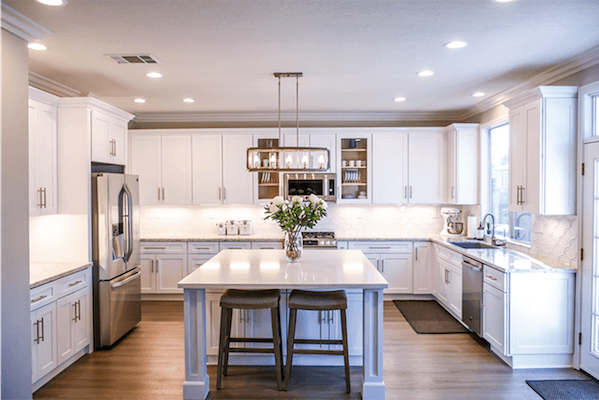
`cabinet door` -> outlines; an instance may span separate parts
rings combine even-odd
[[[524,105],[524,110],[526,129],[526,138],[527,142],[526,149],[526,164],[525,177],[526,181],[521,197],[523,204],[523,212],[538,214],[540,209],[540,196],[542,153],[541,154],[542,146],[546,144],[541,142],[541,117],[542,113],[541,108],[542,99],[540,99]],[[558,177],[549,177],[549,179],[555,179]]]
[[[75,297],[74,299],[77,309],[77,319],[74,323],[75,352],[80,351],[90,343],[90,333],[88,328],[90,315],[89,313],[90,297],[91,292],[89,288],[86,288],[74,293]]]
[[[162,204],[169,205],[187,205],[192,204],[192,173],[191,150],[191,136],[187,135],[179,135],[175,136],[165,135],[162,139]]]
[[[206,327],[206,333],[207,355],[218,356],[220,333],[220,318],[221,314],[220,299],[223,292],[206,292],[206,314],[207,318]],[[231,330],[231,337],[239,337],[239,327],[242,322],[240,322],[240,317],[239,310],[235,310],[233,314]],[[233,347],[239,347],[239,344],[235,343],[230,345]]]
[[[225,204],[253,204],[253,181],[254,175],[247,171],[247,149],[252,147],[252,136],[247,134],[241,134],[237,135],[223,135],[223,198]]]
[[[361,356],[363,347],[363,292],[360,290],[352,290],[352,292],[346,291],[348,306],[346,310],[347,329],[348,339],[348,351],[350,356],[357,355]],[[342,340],[342,326],[340,318],[340,312],[336,310],[334,311],[329,311],[327,317],[329,329],[329,338],[335,340]],[[342,350],[342,345],[330,345],[331,350]]]
[[[188,257],[188,269],[187,267],[188,274],[194,271],[216,255],[217,254],[189,254]]]
[[[222,135],[193,135],[192,140],[193,183],[193,204],[222,204]]]
[[[177,284],[187,275],[187,255],[175,254],[157,254],[156,257],[155,269],[156,281],[156,293],[183,293],[182,289],[177,288]]]
[[[330,170],[332,173],[336,172],[336,139],[335,134],[321,134],[315,133],[310,135],[310,146],[313,147],[329,148],[330,164]],[[318,168],[319,164],[318,159],[311,159],[312,168]]]
[[[506,345],[506,294],[483,281],[483,338],[487,341],[502,354],[506,355],[507,346]]]
[[[373,202],[381,204],[389,203],[396,204],[402,204],[407,202],[408,190],[408,134],[379,134],[373,135],[373,155],[372,159],[373,183]]]
[[[130,162],[130,168],[131,174],[139,175],[139,185],[140,205],[156,205],[161,204],[161,189],[162,185],[161,178],[161,138],[157,135],[131,135]]]
[[[60,299],[56,302],[57,312],[57,342],[58,364],[61,364],[76,353],[75,346],[75,331],[73,328],[77,313],[76,307],[75,294],[73,294]]]
[[[447,185],[446,190],[446,203],[451,204],[457,204],[456,194],[457,188],[456,178],[457,174],[456,155],[457,146],[456,142],[457,138],[457,131],[454,130],[449,132],[448,131],[446,145],[447,149],[446,154],[447,159],[446,160],[447,169],[446,170],[446,181]]]
[[[456,135],[455,152],[455,176],[454,183],[455,187],[454,192],[455,204],[477,204],[478,200],[478,129],[466,129],[458,131]]]
[[[385,292],[394,293],[413,293],[413,275],[412,254],[380,254],[380,271],[381,273],[389,283],[389,288],[384,290]]]
[[[436,286],[436,293],[434,293],[439,301],[447,306],[448,304],[448,297],[449,291],[448,276],[451,266],[448,262],[441,258],[437,258],[436,279],[435,288]]]
[[[33,368],[37,368],[37,381],[57,367],[58,363],[57,350],[56,323],[56,303],[51,303],[35,311],[35,319],[32,323],[37,322],[38,324],[36,328],[40,334],[38,337],[39,339],[37,344],[34,344],[36,354],[35,363]]]
[[[141,280],[141,293],[155,293],[155,281],[154,268],[155,262],[154,255],[142,254],[140,256]]]
[[[409,133],[409,188],[408,192],[409,202],[413,204],[442,204],[445,200],[445,138],[443,133]]]
[[[127,153],[126,149],[127,139],[127,122],[116,119],[111,119],[109,126],[109,150],[111,163],[115,164],[124,165],[126,164],[126,157]]]
[[[431,267],[431,242],[414,242],[413,263],[413,294],[430,294],[432,291],[432,287],[433,275]]]
[[[510,110],[509,115],[510,144],[509,151],[509,200],[508,207],[509,211],[522,212],[522,206],[520,201],[521,193],[521,188],[525,186],[526,174],[527,140],[524,107],[522,106]]]
[[[462,273],[461,269],[451,265],[449,269],[448,278],[448,305],[450,309],[457,317],[461,319],[462,315]]]
[[[91,141],[92,147],[91,151],[92,153],[91,160],[95,162],[104,162],[108,163],[111,162],[110,155],[111,152],[110,145],[109,133],[111,121],[110,117],[97,111],[92,111],[91,126]]]

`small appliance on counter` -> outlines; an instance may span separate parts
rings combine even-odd
[[[238,221],[232,220],[230,220],[226,222],[226,234],[229,235],[238,235],[239,233],[239,226]]]
[[[227,234],[226,223],[224,222],[219,222],[216,224],[217,228],[217,234],[220,235],[225,235]]]
[[[250,235],[252,230],[252,224],[251,220],[241,220],[243,221],[239,221],[239,234],[242,235]]]
[[[461,211],[456,208],[445,207],[441,209],[441,213],[444,218],[444,222],[443,229],[440,234],[444,236],[461,236],[463,231],[463,223],[456,221]]]

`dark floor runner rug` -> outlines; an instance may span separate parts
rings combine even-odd
[[[545,400],[595,400],[599,399],[599,383],[593,380],[541,380],[537,381],[531,380],[526,382],[531,388]]]
[[[435,301],[429,300],[394,300],[394,304],[403,315],[417,334],[441,334],[468,333],[469,331]]]

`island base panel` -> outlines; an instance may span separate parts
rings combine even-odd
[[[210,390],[210,381],[207,371],[206,338],[206,295],[204,289],[184,290],[184,310],[185,332],[185,381],[183,385],[183,398],[191,400],[206,399]]]

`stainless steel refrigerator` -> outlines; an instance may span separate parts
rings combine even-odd
[[[92,173],[92,220],[94,295],[94,326],[95,348],[111,346],[141,321],[141,281],[139,231],[139,176],[111,173]]]

